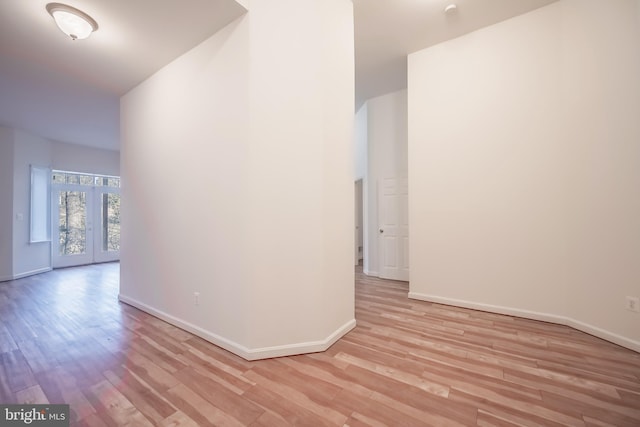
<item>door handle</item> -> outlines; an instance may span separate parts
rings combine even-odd
[[[380,234],[384,233],[384,230],[383,229],[379,229],[379,233],[382,233]]]

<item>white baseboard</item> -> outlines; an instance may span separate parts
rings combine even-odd
[[[355,327],[356,323],[356,319],[351,319],[332,333],[326,339],[319,341],[298,343],[280,346],[258,348],[250,350],[250,357],[244,357],[249,360],[255,360],[278,357],[321,352],[326,350]]]
[[[270,358],[310,353],[321,352],[326,350],[339,339],[355,327],[356,323],[355,319],[350,320],[331,334],[324,340],[291,344],[286,345],[251,349],[228,339],[197,326],[122,294],[119,294],[119,300],[193,334],[237,355],[249,361]]]
[[[363,273],[368,276],[379,277],[379,273],[376,271],[369,270],[365,269],[363,269]]]
[[[0,277],[0,282],[15,280],[30,276],[47,272],[51,271],[53,269],[50,267],[46,267],[22,273],[21,273],[11,276],[6,276]]]
[[[578,330],[603,339],[629,349],[640,353],[640,342],[622,336],[614,333],[574,319],[568,318],[566,325]]]
[[[608,341],[640,353],[640,342],[625,337],[568,317],[507,307],[474,302],[418,293],[413,292],[409,292],[408,297],[412,299],[443,304],[489,312],[542,321],[568,326],[578,330]]]

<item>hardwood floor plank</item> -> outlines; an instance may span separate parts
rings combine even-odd
[[[582,417],[585,421],[585,426],[588,427],[617,427],[616,425],[598,420],[592,418],[587,416]]]
[[[421,420],[424,416],[425,410],[425,406],[418,406],[407,404],[400,398],[394,398],[384,394],[374,392],[371,397],[373,401],[394,409],[402,413],[415,419]],[[435,427],[462,427],[470,425],[475,421],[475,411],[470,411],[473,413],[465,417],[461,414],[453,414],[449,413],[445,414],[436,410],[426,412],[430,414],[428,424]]]
[[[357,394],[351,392],[345,389],[334,399],[333,406],[338,411],[351,414],[351,418],[345,419],[344,423],[347,423],[354,419],[366,424],[373,425],[396,426],[409,426],[418,427],[431,425],[431,419],[423,416],[417,418],[407,414],[396,408],[372,399],[367,399]]]
[[[37,385],[37,383],[30,368],[21,351],[17,349],[0,354],[0,360],[5,369],[4,370],[7,376],[7,382],[10,391],[15,392]]]
[[[541,395],[540,390],[535,387],[520,383],[497,380],[495,378],[478,373],[445,365],[439,365],[435,363],[429,365],[425,370],[423,376],[438,382],[447,384],[451,387],[481,396],[488,395],[519,399],[526,398],[533,400],[541,400]]]
[[[335,425],[340,425],[345,422],[348,416],[338,411],[326,404],[316,402],[305,393],[300,387],[294,388],[276,381],[266,376],[261,375],[260,371],[252,370],[246,373],[246,376],[255,382],[257,386],[266,388],[278,395],[280,399],[290,402],[306,409],[310,412],[321,418],[325,418]]]
[[[182,384],[189,384],[189,388],[216,407],[243,424],[248,425],[256,419],[263,413],[263,409],[253,403],[243,398],[232,390],[204,375],[193,368],[189,367],[182,370],[175,374]]]
[[[388,427],[383,423],[373,419],[357,412],[354,412],[350,419],[344,425],[350,427]]]
[[[37,379],[50,403],[57,404],[63,404],[65,403],[70,405],[70,417],[73,422],[78,422],[95,414],[95,409],[85,396],[81,386],[79,386],[75,378],[70,372],[59,366],[49,371],[43,372],[37,375]]]
[[[325,405],[329,403],[342,388],[331,383],[320,380],[313,381],[313,377],[308,375],[304,370],[295,369],[277,359],[269,359],[252,369],[252,372],[256,373],[262,377],[268,379],[273,382],[296,389],[315,402],[321,405]],[[295,356],[290,359],[295,359]]]
[[[552,427],[553,426],[568,426],[581,427],[585,425],[580,413],[570,407],[562,408],[562,411],[557,411],[549,408],[541,401],[523,401],[512,399],[497,399],[493,400],[489,399],[452,388],[450,395],[452,400],[469,404],[477,405],[478,409],[499,415],[507,420],[513,420],[528,426]]]
[[[524,427],[524,424],[520,424],[501,417],[493,414],[484,410],[480,409],[478,412],[477,421],[477,426],[482,427]]]
[[[146,382],[152,385],[157,391],[163,391],[173,387],[180,382],[174,375],[168,372],[152,361],[140,353],[135,351],[130,351],[125,354],[126,361],[123,366],[140,377]]]
[[[116,368],[112,371],[108,370],[104,372],[105,378],[147,418],[155,424],[161,422],[172,414],[176,412],[176,408],[174,407],[161,396],[149,385],[145,383],[133,373],[121,367],[120,369]]]
[[[178,354],[174,354],[161,347],[154,340],[146,340],[144,336],[137,339],[130,340],[130,347],[169,373],[172,374],[181,369],[185,368],[187,365],[179,359]]]
[[[226,387],[232,389],[239,394],[256,384],[244,377],[244,372],[239,370],[232,366],[228,365],[223,361],[209,355],[185,343],[188,350],[180,355],[179,359],[184,363],[194,367],[201,372],[206,373],[211,376],[217,381],[225,384]]]
[[[83,427],[108,427],[112,425],[113,421],[111,419],[108,424],[97,414],[94,413],[89,416],[81,420],[77,421],[72,421],[72,425],[75,425]]]
[[[72,426],[158,425],[163,426],[347,426],[500,426],[580,426],[599,427],[640,426],[640,354],[564,326],[408,299],[408,284],[365,276],[356,268],[356,328],[324,352],[249,362],[118,300],[119,264],[109,263],[60,270],[0,284],[0,403],[31,402],[69,403]]]
[[[280,417],[269,411],[267,411],[262,415],[255,421],[251,425],[251,427],[272,427],[279,426],[298,425],[302,425],[286,421]]]
[[[18,347],[14,340],[12,335],[3,324],[0,324],[0,354],[13,351],[18,349]]]
[[[154,322],[153,327],[143,323],[141,327],[137,328],[135,332],[142,338],[140,339],[150,344],[155,344],[155,347],[163,349],[167,354],[176,355],[184,351],[184,347],[182,346],[181,342],[173,338],[168,334],[173,332],[173,329],[178,329],[172,326],[170,328],[159,326],[158,322]]]
[[[54,365],[52,364],[50,359],[45,356],[38,345],[36,340],[29,340],[25,341],[20,341],[18,346],[33,373],[36,374],[52,369]]]
[[[247,361],[219,347],[215,346],[201,338],[193,335],[189,340],[184,341],[183,344],[187,349],[194,350],[192,349],[198,350],[202,353],[207,355],[218,361],[222,364],[234,370],[234,372],[246,372],[254,366],[254,362]]]
[[[264,413],[253,422],[250,426],[283,426],[290,425],[314,427],[329,427],[339,425],[326,418],[319,415],[304,405],[299,404],[298,402],[285,399],[279,394],[267,388],[256,385],[245,392],[243,397],[255,403],[264,409]]]
[[[4,363],[0,363],[0,403],[10,404],[15,403],[16,399],[15,395],[13,392],[9,383],[9,376],[4,365]],[[2,361],[2,356],[0,353],[0,361]]]
[[[541,395],[545,392],[555,395],[564,397],[591,407],[627,415],[636,418],[640,418],[640,407],[635,402],[627,403],[622,399],[601,394],[597,388],[593,390],[585,390],[578,387],[574,387],[570,384],[546,383],[523,377],[519,375],[516,376],[506,375],[504,380],[517,382],[520,384],[526,384],[536,387],[541,390]]]
[[[91,387],[88,398],[97,409],[99,413],[101,412],[105,414],[117,424],[121,426],[125,425],[146,426],[154,426],[124,395],[122,395],[109,381],[105,380]]]
[[[417,388],[429,393],[444,397],[448,396],[449,390],[448,386],[429,381],[413,374],[398,370],[385,365],[372,362],[344,353],[340,353],[337,357],[341,360],[375,373]]]
[[[342,389],[324,381],[316,381],[311,383],[309,377],[285,366],[286,369],[279,369],[273,360],[273,364],[257,367],[246,373],[246,376],[256,383],[255,387],[263,387],[272,391],[283,400],[304,408],[317,415],[328,419],[335,424],[343,423],[347,417],[331,408],[330,403]]]
[[[631,392],[624,389],[619,389],[618,391],[620,395],[623,402],[630,405],[635,408],[638,408],[640,411],[640,393],[636,392]]]
[[[163,420],[157,425],[160,427],[199,427],[197,423],[181,411],[176,411],[171,415]]]
[[[38,333],[31,326],[29,320],[29,316],[26,320],[20,313],[20,307],[29,307],[31,311],[30,314],[33,315],[37,312],[37,308],[25,303],[24,305],[18,305],[19,301],[15,299],[13,299],[6,313],[3,313],[3,317],[7,315],[5,322],[5,330],[9,333],[14,345],[16,342],[32,340],[38,338]]]
[[[419,359],[426,363],[434,363],[465,370],[471,373],[474,372],[481,372],[484,376],[499,379],[503,379],[503,368],[494,366],[487,364],[478,362],[470,361],[466,358],[453,357],[449,357],[429,351],[414,351],[409,354],[411,357]]]
[[[595,381],[591,381],[577,376],[568,375],[540,368],[536,369],[527,367],[521,367],[514,369],[507,368],[504,375],[508,375],[512,378],[529,378],[531,384],[545,384],[550,383],[557,384],[577,390],[586,391],[615,399],[620,399],[620,395],[618,391],[615,387]]]
[[[48,404],[50,403],[44,393],[40,385],[36,385],[20,391],[15,393],[17,403],[22,404]]]
[[[554,409],[561,410],[566,407],[570,407],[593,420],[600,420],[614,423],[617,427],[637,427],[640,416],[640,408],[622,408],[617,405],[608,405],[608,408],[601,405],[595,406],[591,400],[587,401],[565,396],[551,392],[543,391],[542,393],[543,399],[547,407]]]
[[[312,358],[306,358],[299,357],[295,358],[281,358],[279,361],[313,378],[308,382],[315,385],[315,380],[319,380],[324,382],[333,384],[341,389],[349,388],[351,392],[367,397],[371,396],[373,392],[359,384],[351,381],[344,375],[340,375],[342,372],[333,372],[333,368],[326,363]]]
[[[227,426],[238,427],[246,425],[212,404],[201,396],[183,384],[179,384],[167,391],[167,399],[175,406],[196,422],[200,426]]]

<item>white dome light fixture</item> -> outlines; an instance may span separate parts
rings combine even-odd
[[[444,10],[445,13],[451,13],[457,10],[457,5],[453,3],[447,5]]]
[[[58,27],[73,40],[88,38],[92,33],[98,29],[98,25],[95,20],[85,13],[73,7],[59,3],[50,3],[46,5],[46,9],[54,19]]]

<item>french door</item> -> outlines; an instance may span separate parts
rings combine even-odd
[[[96,187],[94,190],[94,224],[97,225],[93,228],[94,252],[94,262],[105,262],[118,260],[120,253],[120,189],[101,187]]]
[[[120,207],[119,178],[86,176],[83,184],[81,179],[71,179],[67,176],[59,176],[64,174],[55,172],[52,187],[52,264],[53,268],[65,267],[118,260],[120,243]],[[118,187],[108,185],[113,182],[107,180],[117,180]]]

